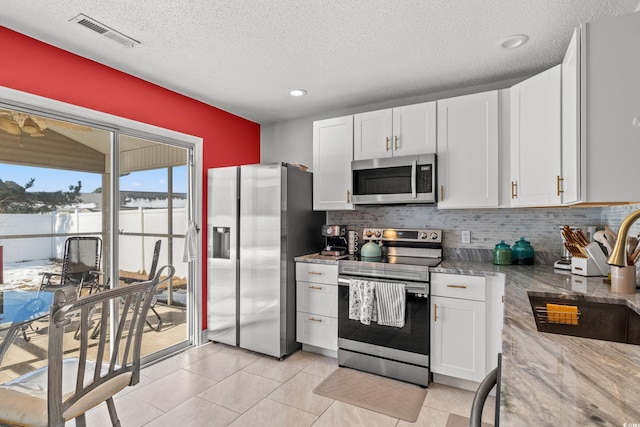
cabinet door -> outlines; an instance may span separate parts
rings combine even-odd
[[[499,203],[498,100],[498,91],[480,93],[437,101],[438,119],[437,153],[438,157],[438,181],[440,185],[440,193],[438,201],[438,208],[459,208],[498,207]]]
[[[357,114],[354,115],[354,159],[357,160],[392,157],[392,109],[381,110]]]
[[[580,27],[574,32],[561,67],[561,109],[562,113],[561,124],[562,134],[561,149],[562,191],[561,196],[562,204],[572,204],[580,201],[580,125],[579,117],[580,113]]]
[[[477,382],[482,381],[486,374],[486,315],[484,302],[451,298],[432,296],[431,301],[431,369],[433,373],[441,374]]]
[[[393,109],[393,138],[392,142],[393,156],[428,154],[436,152],[436,102],[431,102],[404,106]]]
[[[337,322],[336,318],[328,317],[300,312],[296,312],[296,339],[298,342],[328,349],[333,351],[337,351]]]
[[[338,289],[337,285],[322,284],[298,281],[296,284],[296,311],[312,314],[316,314],[329,317],[337,317]]]
[[[353,157],[353,115],[313,122],[313,202],[314,210],[340,210],[353,209],[351,202],[352,183],[351,164]]]
[[[296,281],[327,284],[337,286],[338,274],[338,265],[334,264],[319,264],[311,262],[296,262],[295,266],[296,270]]]
[[[552,206],[561,204],[561,79],[561,64],[511,87],[511,165],[512,206]]]
[[[636,202],[640,200],[637,184],[640,153],[640,84],[638,80],[640,73],[640,56],[637,51],[640,38],[640,13],[636,12],[586,23],[581,42],[581,77],[582,99],[581,132],[582,146],[585,151],[583,177],[586,173],[586,187],[581,198],[586,202]]]

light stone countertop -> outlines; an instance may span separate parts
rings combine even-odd
[[[320,264],[324,264],[337,265],[340,259],[344,259],[349,257],[349,255],[338,256],[320,255],[320,253],[314,253],[310,254],[296,257],[294,259],[295,262],[304,262]]]
[[[501,425],[506,427],[517,426],[588,426],[609,425],[613,426],[640,425],[640,346],[541,332],[537,331],[527,292],[533,292],[539,296],[556,296],[564,294],[598,302],[622,302],[640,314],[640,294],[626,295],[610,293],[610,286],[604,283],[602,277],[586,277],[575,275],[546,266],[496,266],[489,263],[446,260],[437,267],[431,268],[432,272],[472,275],[505,275],[505,287],[501,404]],[[296,261],[319,262],[310,258],[298,257]],[[325,263],[338,263],[337,259]]]
[[[610,286],[604,283],[602,277],[586,277],[575,275],[546,266],[500,266],[484,263],[446,261],[430,271],[474,275],[505,274],[505,294],[501,398],[501,426],[584,426],[601,425],[622,426],[640,422],[640,346],[541,332],[537,331],[527,292],[531,291],[540,296],[554,296],[564,294],[598,302],[621,302],[640,313],[640,294],[626,295],[610,293]]]

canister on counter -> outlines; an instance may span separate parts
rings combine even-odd
[[[512,264],[521,265],[534,265],[534,250],[529,241],[527,241],[521,236],[520,240],[516,241],[512,248]]]
[[[510,246],[503,240],[498,244],[496,244],[493,253],[493,264],[498,265],[512,265],[512,251]]]

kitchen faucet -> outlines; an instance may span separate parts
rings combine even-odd
[[[614,247],[607,261],[607,264],[617,266],[623,267],[628,265],[626,250],[626,242],[628,233],[630,228],[640,217],[640,210],[636,210],[630,214],[622,221]]]

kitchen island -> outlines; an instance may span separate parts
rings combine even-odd
[[[532,290],[536,295],[552,297],[562,294],[574,296],[581,295],[584,299],[599,302],[621,302],[640,313],[640,299],[637,293],[633,295],[612,294],[602,277],[582,277],[547,266],[495,266],[491,264],[444,260],[433,272],[474,275],[486,275],[505,274],[505,295],[500,416],[502,426],[537,426],[640,425],[640,346],[540,332],[536,328],[527,292]]]

